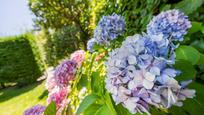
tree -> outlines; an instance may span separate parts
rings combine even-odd
[[[78,42],[82,42],[86,49],[86,41],[90,38],[91,34],[91,33],[88,28],[90,24],[89,22],[91,15],[90,17],[90,13],[91,9],[89,4],[91,0],[29,0],[29,6],[32,11],[36,17],[34,20],[37,26],[45,29],[48,30],[56,31],[67,26],[74,26],[76,27],[79,34],[80,41]],[[76,37],[77,39],[77,34]]]

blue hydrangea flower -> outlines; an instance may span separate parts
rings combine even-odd
[[[138,35],[133,35],[135,36],[131,36],[127,37],[125,41],[123,42],[121,47],[110,52],[109,55],[108,59],[106,63],[107,73],[106,84],[106,88],[112,95],[113,99],[116,103],[117,104],[122,103],[124,107],[125,107],[133,114],[138,112],[140,113],[144,113],[142,112],[148,113],[149,108],[148,106],[149,104],[157,106],[159,105],[155,102],[160,102],[160,97],[153,92],[151,91],[154,87],[157,75],[160,75],[160,71],[162,66],[165,61],[160,61],[155,58],[150,54],[148,54],[148,50],[145,45],[146,45],[146,41],[142,36]]]
[[[89,50],[92,54],[93,50],[94,44],[96,44],[96,40],[93,38],[91,39],[87,42],[87,50]]]
[[[99,22],[94,32],[94,37],[97,43],[100,44],[105,44],[109,42],[110,41],[115,39],[125,31],[125,22],[122,16],[115,14],[110,15],[112,16],[103,16],[101,20]]]
[[[174,10],[169,10],[161,13],[153,18],[147,26],[147,33],[151,35],[154,35],[163,34],[165,38],[168,38],[174,41],[181,41],[183,40],[183,36],[187,33],[187,28],[188,30],[191,26],[191,22],[189,21],[187,16],[182,12],[178,10],[172,9]]]
[[[147,50],[147,54],[148,53],[152,55],[161,59],[162,57],[165,61],[166,60],[167,63],[171,63],[171,64],[175,63],[175,49],[178,47],[176,46],[171,42],[170,41],[169,39],[164,38],[163,34],[153,35],[151,35],[143,33],[142,39],[146,40],[145,41],[145,46]]]
[[[145,113],[149,114],[149,105],[152,105],[158,107],[170,108],[173,105],[182,106],[182,101],[188,98],[193,98],[195,95],[195,90],[190,90],[185,87],[185,83],[182,87],[175,79],[175,76],[180,73],[172,67],[172,63],[170,63],[163,57],[163,53],[159,58],[159,52],[164,50],[161,48],[168,48],[168,41],[167,43],[163,41],[162,42],[163,38],[157,39],[155,42],[154,39],[149,39],[149,37],[136,34],[137,35],[127,37],[123,42],[121,47],[114,49],[109,55],[105,64],[106,66],[107,76],[105,80],[106,85],[106,89],[111,93],[114,100],[116,104],[120,103],[126,108],[133,114],[138,113]],[[161,40],[161,43],[156,43]]]

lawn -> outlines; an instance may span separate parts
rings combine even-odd
[[[12,87],[1,90],[0,91],[0,115],[22,115],[22,114],[25,109],[30,107],[36,104],[39,104],[46,105],[47,92],[45,89],[44,82],[39,82],[41,83],[36,83],[20,88],[16,87]]]

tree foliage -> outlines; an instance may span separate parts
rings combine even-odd
[[[66,27],[71,26],[75,26],[77,30],[75,30],[79,32],[79,36],[82,43],[83,41],[85,46],[86,40],[90,38],[91,33],[88,28],[90,24],[91,12],[91,6],[89,5],[91,2],[91,0],[30,0],[29,3],[30,8],[35,15],[36,16],[35,21],[38,26],[45,29],[50,30],[48,29],[57,30]],[[77,34],[76,37],[77,39]]]

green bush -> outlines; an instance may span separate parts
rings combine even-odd
[[[20,85],[24,85],[30,83],[34,81],[40,76],[42,75],[43,65],[38,65],[40,61],[39,62],[40,58],[39,53],[38,53],[36,48],[30,41],[33,39],[31,35],[23,35],[15,37],[1,38],[0,41],[0,83],[17,83]]]

